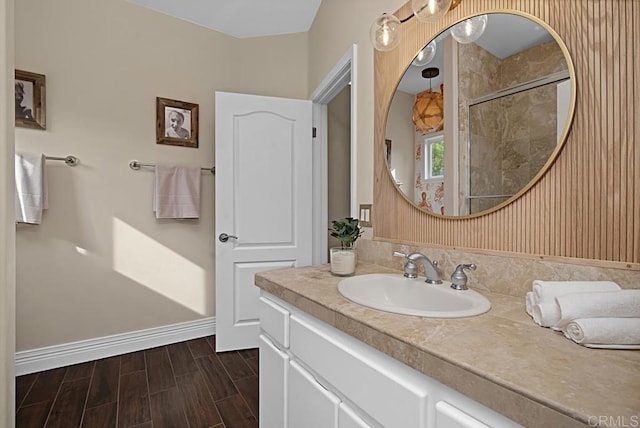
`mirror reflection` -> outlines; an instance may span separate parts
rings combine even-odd
[[[419,208],[437,215],[462,216],[486,212],[508,200],[528,186],[544,167],[550,165],[549,159],[558,153],[569,118],[572,87],[567,57],[556,39],[539,23],[523,16],[512,14],[483,14],[484,30],[470,38],[452,37],[452,31],[446,30],[428,44],[407,69],[396,90],[389,109],[386,128],[386,157],[390,172],[399,190]],[[424,53],[432,59],[425,64]]]

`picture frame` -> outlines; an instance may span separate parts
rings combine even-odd
[[[197,104],[157,97],[156,99],[157,127],[156,140],[157,144],[161,144],[195,148],[198,148],[198,118],[199,106]]]
[[[46,129],[46,75],[20,70],[15,70],[15,126],[44,130]]]

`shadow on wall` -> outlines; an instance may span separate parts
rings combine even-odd
[[[110,209],[108,201],[80,209],[82,201],[80,186],[92,187],[94,183],[77,181],[78,170],[72,170],[63,165],[59,167],[48,166],[49,179],[56,185],[50,185],[50,208],[44,213],[42,226],[17,225],[17,350],[20,351],[199,319],[213,314],[215,305],[213,291],[213,273],[209,271],[118,218],[104,214]],[[75,168],[89,168],[82,164]]]

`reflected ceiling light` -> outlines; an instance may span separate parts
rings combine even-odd
[[[437,48],[435,38],[423,49],[418,53],[416,57],[412,63],[412,65],[417,66],[422,66],[426,65],[433,60],[435,56]]]
[[[451,35],[458,43],[467,44],[475,41],[484,33],[487,23],[487,15],[485,14],[467,19],[457,24],[451,28]]]
[[[463,0],[412,0],[412,6],[413,14],[401,20],[392,14],[384,13],[375,20],[370,29],[370,40],[376,50],[383,51],[388,51],[394,49],[399,43],[400,24],[409,20],[415,16],[422,22],[432,22],[445,15],[449,11],[454,9]]]
[[[444,114],[443,85],[440,85],[440,92],[435,92],[432,88],[431,79],[437,77],[440,73],[439,69],[435,67],[424,68],[421,73],[423,78],[429,79],[429,89],[416,95],[416,99],[414,105],[412,119],[416,129],[424,132],[439,131],[443,130],[444,120]]]

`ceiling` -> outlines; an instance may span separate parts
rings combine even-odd
[[[132,3],[227,34],[239,38],[245,38],[305,32],[310,29],[320,4],[322,0],[173,0],[128,0]]]
[[[511,14],[489,14],[485,31],[475,43],[495,56],[502,59],[510,56],[553,39],[547,30],[534,21],[519,15]],[[442,70],[443,58],[441,41],[450,34],[447,30],[436,37],[437,46],[436,55],[430,63],[423,67],[409,66],[399,85],[398,89],[411,94],[416,94],[429,88],[429,80],[422,78],[421,73],[425,67],[436,67]],[[442,82],[443,74],[431,80],[432,88],[437,89]]]

